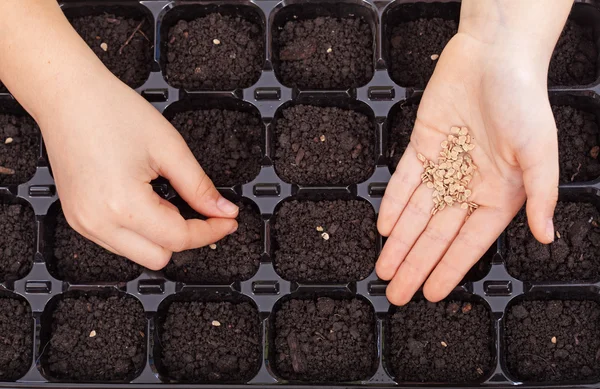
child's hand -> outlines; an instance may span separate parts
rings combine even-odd
[[[423,283],[425,297],[433,302],[445,298],[494,242],[528,198],[527,215],[533,235],[543,243],[552,242],[554,233],[552,219],[558,193],[558,164],[557,131],[548,98],[546,86],[547,69],[551,53],[570,6],[563,1],[562,24],[550,32],[543,46],[534,42],[539,36],[512,42],[506,34],[498,34],[505,41],[478,39],[467,26],[490,24],[491,20],[469,19],[470,25],[464,19],[469,6],[486,6],[474,1],[463,2],[463,19],[459,32],[446,47],[422,98],[411,140],[388,186],[381,205],[378,226],[380,233],[389,237],[376,266],[378,277],[391,281],[387,288],[388,300],[397,305],[406,304]],[[471,200],[480,206],[465,223],[467,211],[456,206],[442,210],[432,217],[430,213],[433,206],[432,190],[421,184],[422,163],[417,159],[417,152],[435,162],[452,126],[467,126],[476,146],[471,154],[478,169],[471,184],[472,193]],[[512,13],[517,18],[524,18],[523,13]],[[523,36],[513,29],[512,33],[518,38]],[[510,7],[519,7],[515,1]]]
[[[40,121],[64,213],[71,226],[87,238],[112,251],[154,270],[165,267],[173,252],[200,247],[214,242],[237,230],[237,207],[219,195],[211,181],[205,174],[179,134],[158,111],[136,93],[110,75],[101,75],[75,100],[64,101],[59,112],[41,116]],[[213,218],[206,220],[184,220],[175,207],[155,193],[149,182],[160,175],[167,178],[180,195],[198,212]]]

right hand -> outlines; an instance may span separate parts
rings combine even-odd
[[[107,71],[94,75],[87,85],[77,85],[58,105],[58,111],[43,112],[36,117],[41,127],[65,217],[71,226],[82,235],[114,253],[128,258],[152,270],[159,270],[169,262],[172,253],[208,245],[236,231],[238,208],[220,195],[207,175],[203,171],[177,130],[151,105]],[[150,181],[160,176],[167,178],[178,193],[194,210],[210,218],[206,220],[184,220],[177,208],[154,192]]]

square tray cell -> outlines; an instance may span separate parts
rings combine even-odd
[[[30,205],[25,203],[20,203],[0,198],[0,232],[0,283],[6,281],[13,281],[25,277],[30,270],[34,259],[35,249],[35,237],[36,225],[34,212]]]
[[[390,76],[394,82],[404,87],[424,88],[432,75],[442,50],[453,36],[457,33],[460,8],[460,2],[434,3],[398,2],[398,4],[390,6],[383,14],[383,52]]]
[[[0,294],[0,381],[14,381],[24,376],[31,366],[33,354],[33,329],[34,323],[29,305],[24,299],[12,297],[8,294]]]
[[[147,321],[143,307],[137,299],[127,295],[108,292],[86,293],[77,291],[65,293],[52,299],[46,307],[42,317],[42,325],[40,342],[42,353],[40,357],[42,371],[45,376],[64,381],[129,381],[139,374],[146,362],[146,337]]]
[[[231,382],[244,383],[252,378],[260,368],[262,355],[261,338],[262,328],[257,309],[254,304],[244,299],[225,298],[219,297],[211,301],[201,301],[191,298],[185,301],[181,300],[182,296],[178,296],[179,300],[161,304],[160,308],[155,348],[155,362],[162,379],[167,381],[172,380],[182,382]]]
[[[170,106],[165,112],[165,116],[180,133],[196,158],[216,186],[232,186],[246,183],[254,179],[260,171],[263,154],[264,125],[256,108],[250,104],[226,98],[207,101],[183,101]]]
[[[304,3],[298,4],[291,4],[275,10],[272,19],[272,46],[274,70],[281,83],[289,87],[297,87],[303,89],[345,89],[363,86],[370,81],[374,72],[375,32],[377,18],[373,10],[367,6],[349,2],[321,3]]]
[[[271,365],[276,375],[284,379],[293,381],[328,382],[349,382],[367,379],[374,374],[377,364],[376,329],[375,318],[372,305],[360,298],[344,299],[316,297],[288,299],[280,303],[279,307],[275,309],[271,325],[274,332],[274,340],[271,344]]]
[[[71,228],[57,204],[46,219],[46,229],[48,245],[46,254],[48,269],[56,278],[78,284],[97,282],[126,282],[138,277],[142,271],[142,267],[124,257],[119,256],[90,241]]]
[[[390,170],[393,174],[410,141],[410,139],[415,123],[419,106],[417,101],[412,99],[403,101],[397,104],[391,109],[386,122],[387,140],[386,156]]]
[[[263,224],[260,213],[254,206],[245,202],[238,202],[239,209],[238,228],[236,232],[209,246],[177,253],[173,253],[171,260],[164,270],[165,275],[172,280],[191,283],[228,284],[233,282],[246,280],[252,277],[258,269],[263,251],[263,242],[262,238]],[[190,219],[194,218],[205,219],[179,199],[176,203],[185,219]]]
[[[143,7],[128,5],[111,6],[71,5],[65,5],[62,9],[74,28],[103,63],[113,74],[130,87],[135,88],[142,86],[149,76],[152,68],[153,60],[154,20],[151,14]]]
[[[277,272],[286,280],[301,282],[325,282],[342,283],[361,280],[367,277],[373,271],[377,256],[377,233],[375,212],[369,202],[356,200],[312,201],[294,201],[285,201],[276,211],[273,236],[274,246],[274,265]]]
[[[595,282],[600,280],[600,214],[596,206],[591,204],[560,201],[556,207],[554,215],[554,224],[556,235],[554,242],[548,245],[541,244],[533,236],[529,228],[525,209],[522,209],[509,225],[506,231],[506,254],[504,255],[508,272],[513,276],[523,281],[580,281]]]
[[[387,348],[385,355],[388,370],[397,382],[429,382],[462,384],[482,382],[495,367],[495,347],[494,330],[491,313],[485,304],[471,298],[470,301],[449,300],[438,303],[431,303],[423,300],[413,301],[402,307],[392,307],[386,326]]]
[[[0,108],[0,167],[7,169],[0,176],[0,185],[21,184],[26,182],[34,176],[40,152],[40,132],[36,123],[23,109],[12,102],[4,102]]]
[[[555,384],[559,383],[566,384],[597,382],[600,378],[600,366],[598,362],[598,351],[600,347],[600,305],[597,301],[587,300],[580,301],[566,300],[519,300],[510,305],[507,309],[504,320],[504,336],[506,363],[509,373],[516,379],[529,384],[536,383]]]
[[[550,86],[557,86],[588,85],[594,83],[598,77],[598,61],[600,42],[598,35],[600,31],[600,10],[592,5],[588,4],[574,4],[571,14],[557,43],[549,67],[548,82]]]
[[[311,100],[311,105],[305,105],[302,100],[283,106],[275,115],[273,127],[275,145],[273,162],[277,174],[286,182],[303,185],[347,185],[365,181],[373,173],[375,165],[375,146],[377,139],[373,113],[364,103],[342,100],[332,103],[326,98],[316,97]]]
[[[164,14],[161,23],[161,64],[166,80],[171,86],[191,90],[231,90],[250,87],[259,80],[265,60],[265,23],[263,15],[259,8],[249,2],[234,4],[184,4],[173,7]]]

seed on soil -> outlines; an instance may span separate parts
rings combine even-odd
[[[11,137],[7,137],[9,138],[6,138],[5,143],[6,144],[10,144],[15,140]]]
[[[214,45],[218,45],[222,42],[218,39],[213,39],[213,43]]]
[[[8,168],[1,166],[0,167],[0,175],[14,175],[16,170]]]
[[[442,341],[441,342],[441,346],[445,348],[449,345],[445,342],[443,341]]]
[[[213,324],[211,325],[217,327],[221,326],[221,323],[219,321],[215,320],[213,320],[211,324]]]
[[[551,339],[551,343],[554,344],[558,343],[557,342],[557,339],[554,335]]]
[[[323,232],[324,230],[325,229],[321,226],[317,226],[316,229],[318,232]]]
[[[108,50],[108,46],[107,43],[104,42],[100,44],[101,49],[106,52]]]
[[[465,314],[471,311],[472,309],[472,304],[468,303],[465,303],[462,308],[462,313]]]
[[[217,247],[217,245],[215,244],[210,244],[209,247],[210,249],[215,250]]]
[[[321,237],[325,240],[329,240],[330,238],[329,234],[327,232],[323,232],[321,235]]]
[[[96,336],[97,334],[95,330],[92,330],[89,335],[89,337],[93,337],[92,338]]]
[[[325,142],[326,138],[325,135],[321,135],[319,138],[321,142]]]
[[[479,375],[483,375],[484,373],[483,371],[479,366],[476,370]]]
[[[431,60],[435,61],[435,60],[439,59],[439,55],[438,54],[434,54],[430,56]]]
[[[327,53],[331,53],[332,52],[332,48],[328,48],[327,51]]]
[[[556,231],[556,235],[559,240],[561,237],[561,235],[559,231]]]

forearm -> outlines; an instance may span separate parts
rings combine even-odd
[[[55,1],[43,0],[1,0],[0,5],[0,78],[29,113],[38,121],[43,121],[46,113],[50,114],[66,104],[87,97],[80,95],[86,85],[92,85],[110,73],[73,29]],[[93,96],[94,91],[86,90],[89,99]]]

